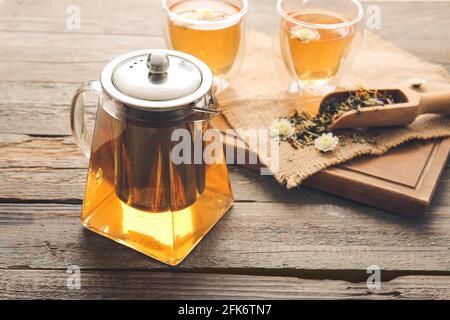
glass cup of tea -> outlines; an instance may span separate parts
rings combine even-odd
[[[163,8],[165,15],[164,29],[166,43],[169,48],[190,54],[198,58],[207,64],[213,72],[215,80],[215,90],[217,94],[227,88],[230,82],[239,70],[242,59],[244,44],[244,22],[248,9],[248,0],[162,0]]]
[[[300,93],[306,96],[321,96],[335,90],[343,73],[351,64],[359,48],[363,35],[363,18],[364,14],[362,6],[358,0],[278,0],[277,7],[280,17],[279,38],[282,58],[293,80],[289,87],[289,93]]]

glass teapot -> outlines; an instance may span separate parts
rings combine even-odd
[[[234,203],[221,141],[216,131],[212,130],[211,120],[221,111],[212,91],[213,77],[211,70],[202,62],[191,55],[169,50],[143,50],[122,55],[108,63],[101,73],[101,80],[85,82],[75,93],[71,107],[71,124],[74,140],[89,159],[89,166],[81,220],[84,227],[170,265],[179,264]],[[99,97],[96,119],[92,142],[84,121],[84,95],[88,92],[98,93]],[[205,157],[206,150],[211,150],[212,157]]]

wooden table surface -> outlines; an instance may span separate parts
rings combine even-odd
[[[104,64],[112,58],[125,52],[148,47],[164,47],[160,27],[160,0],[102,1],[44,0],[0,1],[0,298],[256,298],[360,298],[377,299],[450,298],[450,168],[446,168],[431,207],[424,216],[414,220],[402,218],[373,208],[304,188],[286,191],[270,177],[262,177],[243,169],[231,166],[230,173],[236,201],[234,207],[216,226],[181,265],[171,268],[143,255],[83,229],[79,219],[86,175],[87,161],[71,140],[69,122],[69,101],[80,82],[97,78]],[[373,2],[382,9],[382,29],[376,32],[419,57],[444,65],[450,71],[450,2],[410,1]],[[275,0],[252,0],[248,28],[271,33],[276,24]],[[372,291],[366,287],[367,269],[371,265],[380,266],[382,281],[380,290]],[[81,9],[81,30],[68,30],[66,26],[67,10],[74,3]],[[81,290],[69,290],[66,285],[68,265],[81,267]],[[89,108],[88,116],[92,121],[96,109]]]

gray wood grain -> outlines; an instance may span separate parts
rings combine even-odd
[[[34,137],[21,134],[0,134],[0,168],[2,172],[0,176],[0,182],[4,187],[0,189],[0,201],[45,201],[68,202],[81,203],[84,189],[87,165],[87,160],[74,144],[71,137],[50,138]],[[343,206],[356,206],[354,203],[305,188],[301,188],[297,190],[288,190],[276,183],[272,177],[260,176],[248,170],[230,166],[229,170],[236,201],[290,203],[300,205],[304,203],[315,204],[331,204]],[[446,212],[450,202],[448,195],[450,191],[450,168],[444,171],[431,209]],[[366,206],[359,206],[362,213],[366,210]]]
[[[181,265],[170,270],[198,270],[215,273],[238,273],[305,277],[310,273],[317,275],[325,273],[328,279],[359,279],[366,276],[366,268],[373,264],[378,265],[387,275],[430,274],[450,274],[448,267],[450,263],[448,231],[450,227],[450,217],[436,210],[420,219],[406,220],[393,215],[381,214],[369,208],[362,211],[358,207],[304,203],[300,204],[237,202],[232,209],[203,240]],[[122,269],[166,270],[168,267],[137,252],[84,229],[80,224],[81,205],[59,204],[13,204],[0,204],[0,241],[2,248],[0,259],[0,268],[62,269],[73,263],[85,269],[117,270]]]
[[[147,1],[144,6],[140,0],[123,1],[99,0],[94,2],[86,0],[76,2],[81,11],[81,28],[77,30],[70,30],[66,27],[67,11],[68,7],[75,4],[70,0],[49,1],[43,0],[27,0],[18,2],[10,1],[3,1],[0,8],[0,31],[8,32],[37,33],[46,33],[50,38],[53,34],[56,38],[61,34],[73,40],[74,44],[78,36],[83,34],[93,42],[93,46],[107,51],[100,39],[104,35],[155,37],[161,36],[162,26],[162,13],[159,1]],[[450,59],[447,51],[441,49],[443,40],[448,38],[447,31],[450,27],[450,3],[446,1],[421,1],[417,2],[391,1],[363,1],[364,8],[374,4],[381,9],[382,24],[380,30],[373,30],[386,38],[394,41],[399,46],[420,56],[425,59],[450,66]],[[273,34],[278,22],[276,10],[276,0],[250,0],[250,7],[248,19],[248,29]],[[141,47],[151,46],[150,42],[139,43]],[[99,50],[91,53],[95,56],[103,53]],[[21,54],[28,54],[31,52],[21,52]],[[84,46],[80,43],[79,50]],[[58,50],[58,45],[53,46]]]
[[[236,275],[128,271],[93,271],[81,269],[80,289],[67,289],[67,270],[0,270],[0,299],[36,299],[44,297],[51,299],[184,299],[192,300],[213,299],[355,299],[450,299],[450,277],[434,276],[415,276],[401,277],[389,282],[380,283],[380,290],[369,290],[365,282],[361,283],[353,283],[344,281],[299,279],[290,277],[271,277]]]
[[[117,54],[145,47],[160,47],[164,45],[161,35],[160,1],[133,1],[80,0],[75,3],[81,7],[82,28],[73,32],[66,28],[67,8],[73,1],[25,0],[0,2],[0,157],[0,298],[207,298],[449,298],[450,278],[449,232],[450,224],[450,167],[446,170],[428,214],[416,220],[409,220],[375,209],[304,188],[287,191],[269,177],[262,177],[243,169],[230,167],[230,173],[237,204],[179,267],[170,269],[156,261],[83,229],[79,221],[87,163],[70,138],[68,113],[70,97],[80,82],[97,78],[104,64]],[[375,2],[382,9],[382,29],[375,32],[421,58],[442,64],[450,71],[449,29],[450,25],[450,2]],[[249,28],[273,35],[276,25],[275,0],[250,0]],[[82,267],[85,288],[79,292],[67,291],[65,270],[70,263]],[[365,285],[366,268],[372,264],[380,265],[384,282],[380,293],[369,294]],[[88,123],[92,125],[96,107],[87,108]],[[190,273],[171,273],[167,270],[185,271]]]

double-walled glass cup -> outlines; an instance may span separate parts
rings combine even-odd
[[[165,13],[164,30],[166,43],[169,48],[191,54],[206,63],[212,69],[215,79],[215,88],[217,93],[227,88],[233,78],[239,70],[242,59],[244,46],[244,22],[248,7],[248,0],[162,0],[163,8]]]
[[[323,95],[335,90],[343,73],[351,64],[360,45],[363,35],[363,9],[360,3],[356,0],[278,0],[277,7],[280,17],[279,39],[282,57],[287,68],[293,80],[288,90],[293,93],[299,92],[307,95],[318,96]]]

